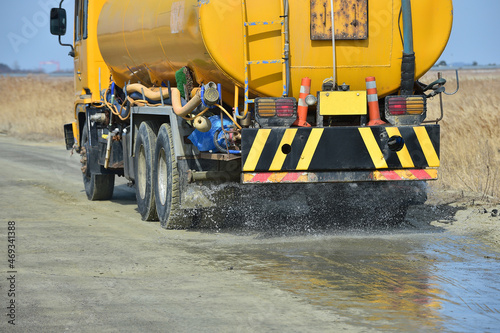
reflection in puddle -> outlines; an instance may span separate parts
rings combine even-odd
[[[446,300],[440,312],[446,320],[444,327],[448,330],[469,332],[474,331],[497,331],[500,326],[500,282],[498,278],[500,271],[500,257],[484,246],[463,237],[440,239],[440,246],[428,246],[427,253],[433,253],[440,258],[438,264],[434,265],[434,274],[431,279],[444,293]]]
[[[492,251],[482,246],[466,243],[469,239],[460,237],[452,238],[436,234],[408,234],[406,235],[339,237],[333,236],[304,240],[297,242],[268,242],[238,247],[237,255],[220,259],[233,261],[237,259],[239,268],[245,269],[259,278],[274,284],[311,304],[327,307],[332,311],[350,319],[351,324],[373,329],[393,329],[409,331],[443,330],[448,331],[487,331],[500,327],[500,281],[496,278],[500,272],[500,261],[488,259]]]

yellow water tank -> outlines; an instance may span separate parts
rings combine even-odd
[[[226,91],[231,91],[234,84],[244,88],[245,76],[245,61],[281,59],[283,50],[283,41],[280,24],[257,24],[244,28],[244,22],[262,22],[271,23],[280,20],[283,15],[283,0],[180,0],[108,0],[100,14],[98,26],[98,42],[103,58],[110,68],[115,81],[122,86],[126,82],[140,82],[147,85],[158,85],[169,80],[175,85],[175,71],[184,66],[190,66],[198,83],[212,81],[222,83]],[[354,90],[365,90],[365,77],[376,76],[379,97],[399,90],[403,45],[401,36],[403,23],[400,17],[401,0],[334,0],[335,49],[335,73],[338,84],[346,83]],[[333,76],[334,67],[331,34],[330,0],[291,0],[289,5],[290,79],[290,96],[298,97],[302,77],[312,78],[312,92],[319,91],[324,80]],[[414,47],[416,59],[416,79],[426,73],[440,56],[446,45],[451,31],[453,13],[451,0],[412,0]],[[250,92],[262,96],[281,96],[283,91],[282,77],[283,67],[280,63],[263,65],[250,65],[248,72]],[[244,34],[247,34],[247,60],[244,54]]]

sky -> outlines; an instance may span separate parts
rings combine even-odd
[[[69,48],[60,46],[58,42],[57,36],[52,36],[49,31],[49,12],[51,7],[58,7],[60,0],[0,0],[1,9],[0,16],[0,62],[13,68],[28,69],[36,69],[40,67],[49,72],[55,70],[57,66],[41,62],[58,61],[62,69],[73,69],[72,58],[68,57]],[[479,64],[484,65],[495,63],[500,65],[500,0],[454,0],[454,24],[448,45],[439,61],[444,59],[448,64],[461,62],[470,64],[475,61]],[[67,0],[63,2],[63,7],[67,10],[69,26],[73,23],[73,0]],[[63,43],[71,43],[72,31],[70,26],[66,35],[62,39]],[[384,1],[382,0],[368,0],[372,1]]]

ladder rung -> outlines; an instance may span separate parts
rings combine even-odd
[[[246,64],[248,65],[265,64],[275,64],[282,63],[283,61],[283,59],[275,59],[271,60],[265,60],[247,61]]]
[[[254,99],[249,99],[249,84],[250,80],[249,75],[249,65],[274,64],[282,64],[284,68],[286,60],[282,59],[260,60],[255,60],[251,61],[247,49],[249,44],[248,37],[250,33],[249,27],[257,26],[280,25],[281,32],[282,46],[283,50],[282,54],[283,58],[285,53],[283,42],[284,42],[284,30],[285,19],[281,15],[279,20],[269,21],[245,21],[248,20],[246,4],[248,0],[242,0],[242,15],[244,22],[243,23],[243,43],[244,48],[243,52],[245,67],[245,84],[244,88],[245,94],[245,115],[248,110],[248,104],[255,103]],[[285,82],[286,78],[286,73],[283,67],[282,74],[283,87],[285,91],[286,84]],[[283,13],[283,3],[281,3],[282,7],[281,10]],[[273,27],[272,30],[279,29]],[[284,94],[287,94],[284,90]]]
[[[281,25],[284,24],[283,20],[278,20],[280,21],[267,21],[249,22],[244,22],[244,25],[247,26],[267,25],[272,25],[277,24]]]

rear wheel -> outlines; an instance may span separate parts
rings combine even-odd
[[[91,154],[91,150],[89,142],[88,128],[86,123],[83,128],[81,149],[80,151],[82,167],[83,181],[85,189],[88,199],[93,201],[100,200],[107,200],[112,197],[114,189],[115,175],[113,174],[107,174],[92,172],[92,170],[98,162],[96,158]],[[103,166],[99,166],[102,170]]]
[[[156,208],[161,225],[165,228],[172,229],[185,229],[191,227],[193,218],[191,214],[180,208],[181,196],[181,189],[179,179],[179,175],[173,147],[173,142],[171,128],[169,124],[163,124],[158,133],[155,152],[155,192]]]
[[[156,125],[152,122],[147,121],[141,123],[137,135],[135,146],[135,153],[134,170],[135,177],[136,195],[138,210],[141,215],[142,220],[149,221],[157,220],[154,190],[154,179],[153,181],[154,165],[153,160],[156,137],[154,129]]]

